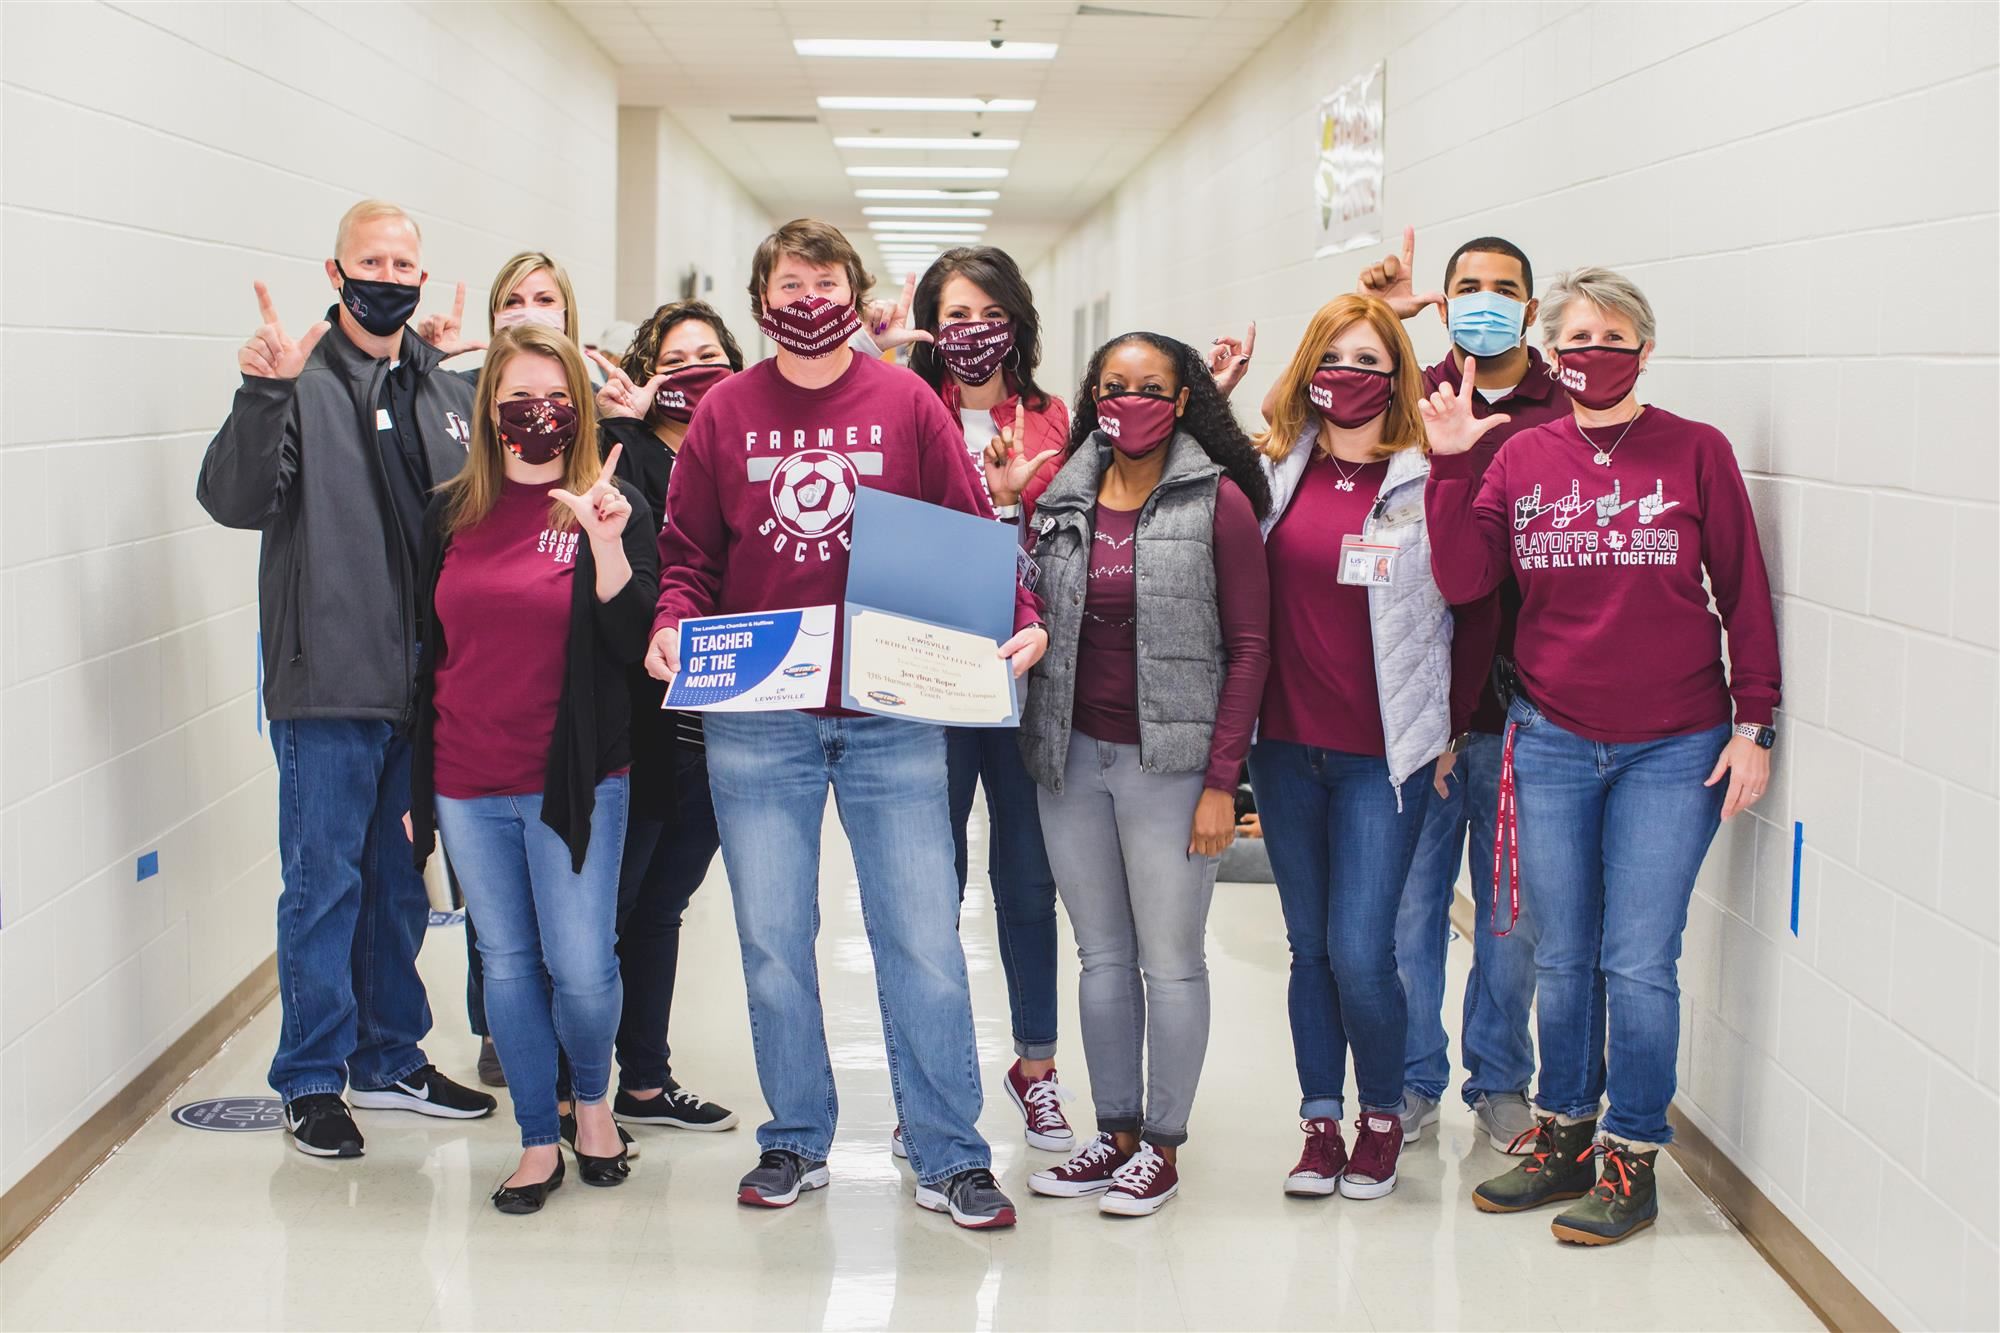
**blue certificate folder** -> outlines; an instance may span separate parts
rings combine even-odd
[[[874,610],[990,638],[998,646],[1014,635],[1019,535],[1015,526],[865,486],[857,492],[845,600],[843,644],[852,642],[845,630],[857,610]],[[849,693],[843,669],[843,706],[864,711],[883,711]],[[1015,705],[1007,718],[988,725],[1018,725],[1019,683],[1009,675]]]

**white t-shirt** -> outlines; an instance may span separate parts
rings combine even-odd
[[[983,459],[984,450],[998,433],[994,425],[990,410],[982,408],[970,408],[960,407],[959,411],[968,451],[983,488],[987,488],[989,503],[991,499],[990,487],[986,487]]]
[[[1518,383],[1498,388],[1489,388],[1475,385],[1475,391],[1490,404],[1498,401],[1510,394],[1518,387]]]

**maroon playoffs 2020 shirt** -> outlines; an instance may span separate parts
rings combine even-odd
[[[786,381],[771,358],[721,382],[706,394],[678,453],[667,498],[668,521],[660,536],[661,582],[654,632],[687,618],[831,604],[837,608],[828,700],[840,699],[844,602],[854,494],[864,485],[989,518],[994,514],[966,447],[963,427],[921,377],[872,358],[854,355],[846,372],[824,388],[808,389]],[[1039,620],[1039,603],[1017,585],[1016,628]]]

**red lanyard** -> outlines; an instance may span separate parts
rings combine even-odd
[[[1510,901],[1510,917],[1507,929],[1496,932],[1500,938],[1510,934],[1519,918],[1520,889],[1514,747],[1516,726],[1510,719],[1506,731],[1498,787],[1493,862],[1493,920],[1497,925],[1502,865],[1504,855]]]

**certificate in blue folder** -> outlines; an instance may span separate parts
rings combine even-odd
[[[864,488],[857,493],[846,591],[842,705],[852,709],[948,725],[1005,726],[1018,724],[1019,698],[1011,668],[997,650],[1013,634],[1019,534],[1014,526],[883,491]]]

